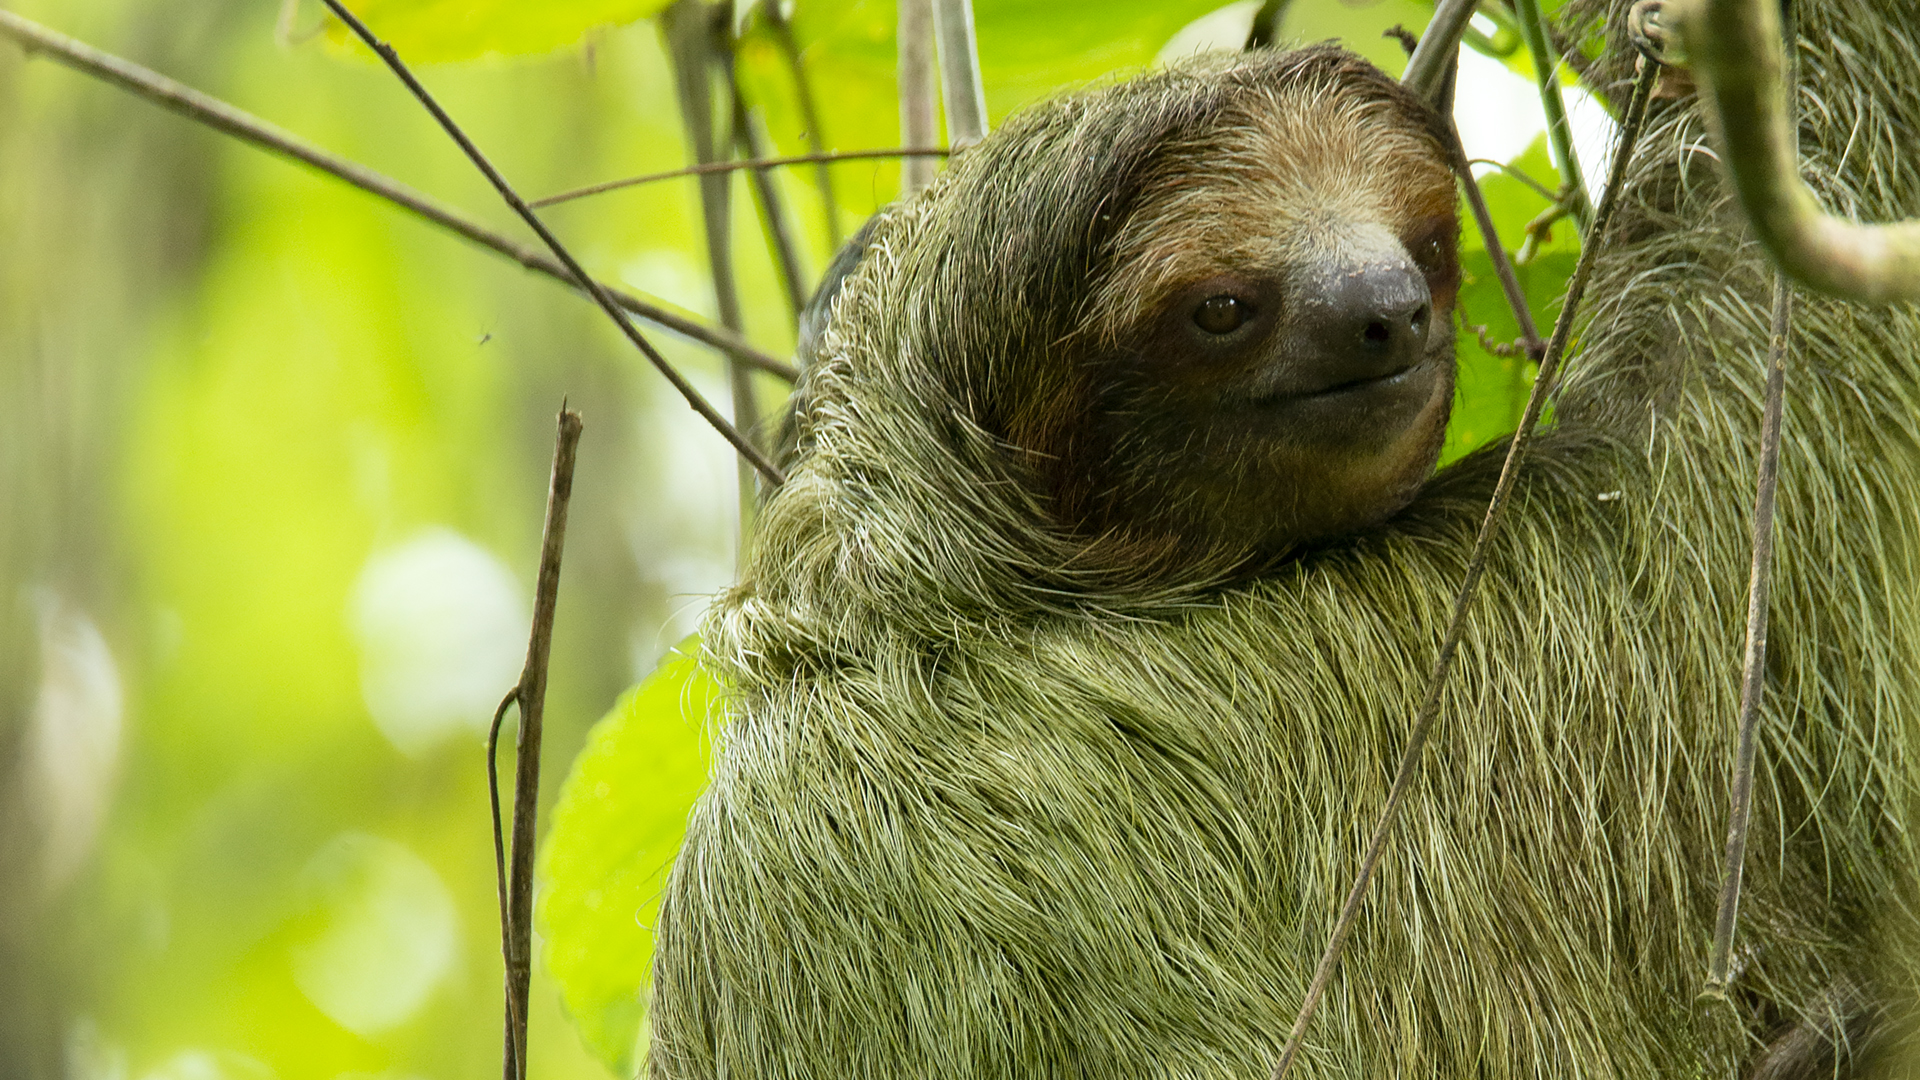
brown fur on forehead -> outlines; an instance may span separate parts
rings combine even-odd
[[[1319,79],[1289,85],[1260,87],[1228,104],[1206,129],[1165,146],[1146,177],[1135,209],[1114,238],[1106,263],[1112,271],[1090,299],[1081,327],[1110,344],[1138,319],[1151,316],[1161,297],[1222,273],[1273,273],[1310,255],[1320,230],[1351,222],[1379,222],[1397,233],[1454,212],[1455,190],[1446,155],[1430,124],[1408,113],[1406,103],[1381,94],[1378,86]]]

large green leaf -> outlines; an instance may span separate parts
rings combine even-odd
[[[717,696],[715,687],[691,658],[693,641],[674,653],[639,687],[625,695],[594,729],[561,789],[539,864],[542,889],[537,920],[545,940],[544,961],[588,1047],[619,1075],[631,1075],[643,1018],[653,942],[652,926],[665,876],[684,838],[688,812],[707,780],[709,753],[703,732]]]
[[[349,0],[348,6],[409,62],[440,62],[466,60],[489,55],[517,55],[545,52],[573,44],[595,28],[627,24],[653,15],[668,5],[666,0],[378,0]],[[329,36],[337,43],[346,41],[347,30],[335,21],[329,28]]]

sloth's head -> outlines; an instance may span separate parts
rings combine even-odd
[[[1293,52],[1207,59],[1043,104],[1020,114],[962,156],[924,196],[881,217],[867,235],[858,299],[835,307],[826,351],[845,365],[802,384],[799,447],[846,422],[880,442],[860,484],[869,491],[874,470],[903,471],[906,494],[945,486],[951,500],[985,506],[993,491],[1025,490],[1037,527],[1068,543],[1074,565],[1173,568],[1254,560],[1375,524],[1403,508],[1435,467],[1455,382],[1451,315],[1458,287],[1456,195],[1443,121],[1389,77],[1353,54],[1323,45]],[[815,397],[847,377],[889,387],[854,408]],[[919,417],[911,430],[877,402]],[[966,450],[979,436],[999,451]]]
[[[1442,150],[1416,114],[1367,77],[1326,83],[1309,78],[1230,105],[1153,168],[1140,201],[1114,240],[1111,268],[1091,297],[1087,362],[1100,372],[1081,455],[1061,458],[1055,477],[1060,504],[1086,528],[1189,535],[1273,550],[1375,524],[1403,507],[1434,467],[1449,414],[1456,370],[1451,318],[1459,281],[1454,182]]]
[[[1459,282],[1455,183],[1435,116],[1381,72],[1348,53],[1322,47],[1217,70],[1162,76],[1175,107],[1144,110],[1158,129],[1110,179],[1111,198],[1067,201],[1100,237],[1065,339],[1004,417],[1004,436],[1030,454],[1062,526],[1147,552],[1231,548],[1270,553],[1375,524],[1404,507],[1434,467],[1450,410],[1455,370],[1451,316]]]

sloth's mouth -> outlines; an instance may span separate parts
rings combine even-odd
[[[1254,395],[1250,400],[1254,408],[1265,409],[1295,403],[1334,403],[1376,391],[1396,390],[1415,380],[1429,366],[1425,356],[1384,371],[1313,385],[1274,389]]]
[[[1398,385],[1423,366],[1423,360],[1416,360],[1381,374],[1363,376],[1332,384],[1302,393],[1300,397],[1325,398],[1377,388],[1390,388]]]

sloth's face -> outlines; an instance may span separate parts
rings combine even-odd
[[[1455,367],[1451,318],[1459,281],[1454,184],[1431,136],[1407,129],[1392,110],[1346,99],[1335,90],[1277,92],[1267,106],[1221,123],[1194,146],[1182,148],[1122,232],[1112,275],[1097,296],[1093,317],[1110,330],[1094,351],[1106,375],[1094,403],[1094,442],[1104,449],[1089,467],[1088,519],[1096,529],[1124,528],[1209,546],[1224,543],[1272,551],[1366,527],[1403,508],[1434,467],[1450,409]]]

